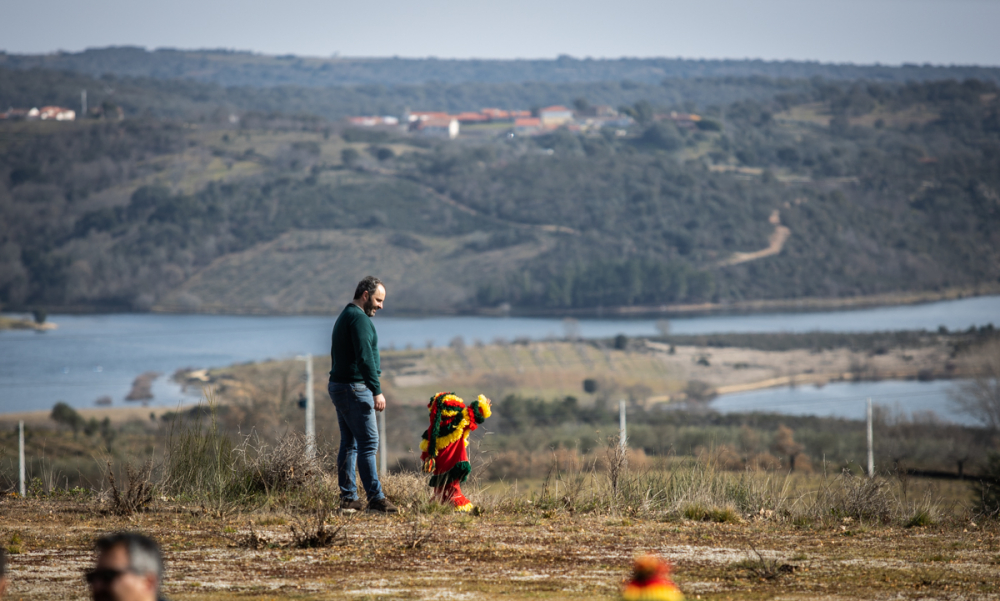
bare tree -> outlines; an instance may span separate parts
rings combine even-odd
[[[990,429],[995,431],[1000,430],[1000,340],[994,340],[980,347],[979,352],[969,358],[969,365],[974,376],[960,386],[952,398],[954,405],[961,411],[981,421]]]

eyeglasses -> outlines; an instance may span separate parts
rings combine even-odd
[[[102,584],[106,586],[111,584],[118,578],[133,570],[127,569],[102,568],[88,571],[84,574],[86,580],[89,585]]]

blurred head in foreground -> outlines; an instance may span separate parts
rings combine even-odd
[[[3,597],[8,584],[7,571],[7,563],[6,550],[0,545],[0,598]]]
[[[85,574],[94,601],[156,601],[163,575],[163,564],[161,551],[157,543],[150,538],[136,533],[116,533],[101,537],[96,542],[97,559],[95,568]]]
[[[633,568],[632,576],[625,586],[622,597],[625,601],[683,601],[683,595],[669,577],[670,567],[668,563],[653,555],[645,555],[636,559]]]

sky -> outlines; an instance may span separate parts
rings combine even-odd
[[[580,1],[510,0],[483,2],[472,0],[379,0],[346,2],[337,0],[157,0],[47,0],[44,5],[28,2],[7,2],[0,19],[0,48],[10,53],[43,53],[119,45],[191,49],[224,48],[272,54],[462,58],[554,58],[563,53],[579,58],[659,57],[794,60],[865,64],[925,63],[1000,66],[1000,0],[656,0]]]

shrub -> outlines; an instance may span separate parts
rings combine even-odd
[[[932,525],[935,523],[928,510],[918,510],[905,524],[906,528],[919,527],[924,527]]]
[[[973,483],[973,487],[979,511],[984,515],[993,517],[1000,516],[1000,453],[989,453],[986,465],[982,472],[982,478]]]
[[[292,537],[291,546],[297,548],[321,548],[346,543],[346,537],[345,524],[339,522],[332,526],[326,523],[329,516],[329,511],[326,506],[321,505],[313,514],[298,523],[290,526]]]
[[[202,424],[206,411],[195,411],[189,421],[173,420],[168,437],[162,488],[175,494],[197,497],[221,499],[226,496],[233,483],[232,463],[235,446],[231,438],[221,431],[217,420],[216,405],[210,393],[207,412],[211,419],[210,424]]]
[[[250,444],[250,437],[245,438],[243,443],[234,449],[233,473],[242,483],[247,492],[271,493],[301,489],[316,482],[323,472],[318,458],[307,458],[307,442],[305,436],[300,434],[291,434],[281,437],[278,443],[272,447],[258,441],[256,447]]]
[[[848,474],[841,474],[840,479],[839,497],[831,509],[831,513],[837,517],[849,517],[853,519],[886,523],[891,520],[893,503],[888,491],[888,486],[884,479],[876,477],[858,477]]]
[[[674,124],[660,121],[651,125],[643,132],[640,140],[651,147],[667,151],[674,151],[683,147],[684,141]]]
[[[341,151],[341,159],[344,164],[348,166],[352,166],[360,160],[361,156],[357,150],[353,148],[346,148]]]
[[[696,123],[697,128],[703,131],[722,131],[723,127],[718,121],[703,118],[703,119],[697,122]]]
[[[194,410],[187,421],[173,420],[168,438],[162,488],[173,493],[220,503],[245,502],[260,496],[267,497],[275,493],[304,490],[314,493],[323,491],[321,458],[307,458],[305,437],[300,434],[285,434],[274,447],[262,441],[255,433],[245,436],[238,444],[220,428],[214,396],[210,392],[207,410]],[[210,417],[210,423],[203,423],[206,415]]]
[[[384,494],[394,503],[401,507],[408,508],[417,508],[425,505],[433,500],[427,476],[419,472],[391,472],[379,477]]]
[[[107,477],[110,487],[110,504],[109,513],[120,516],[129,516],[146,510],[152,504],[154,487],[151,480],[153,465],[151,460],[147,460],[141,468],[136,468],[130,463],[125,464],[125,473],[126,479],[122,487],[118,486],[111,463],[107,464],[108,470]]]
[[[685,506],[681,513],[686,519],[697,521],[707,521],[719,523],[736,523],[740,521],[740,517],[737,511],[732,507],[728,506],[707,508],[699,504],[693,504]]]
[[[746,552],[746,558],[738,562],[734,563],[732,567],[745,571],[755,578],[766,580],[771,580],[776,579],[785,574],[791,573],[796,569],[792,565],[785,563],[780,558],[766,558],[751,544]]]

